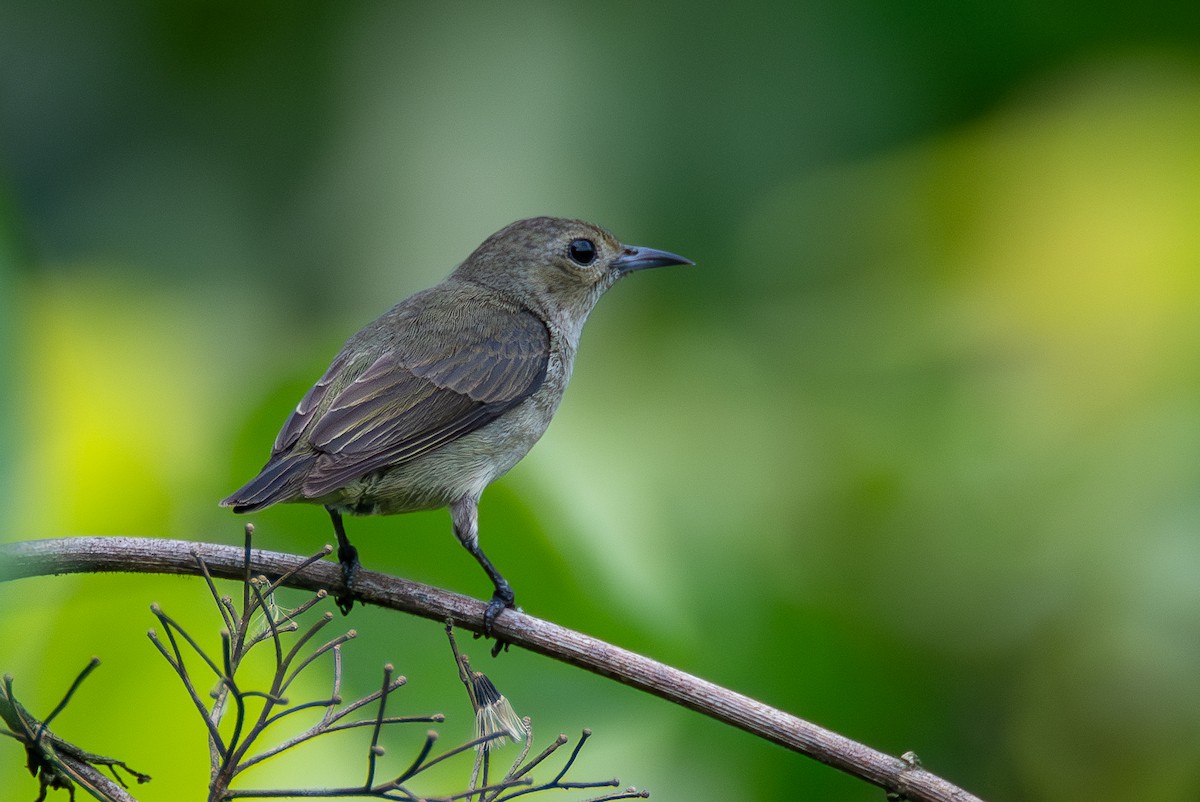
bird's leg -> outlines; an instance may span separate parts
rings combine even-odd
[[[485,635],[492,636],[492,624],[502,610],[514,607],[515,595],[510,585],[492,564],[476,543],[476,546],[467,548],[488,574],[494,585],[495,591],[486,608],[484,618],[484,625]]]
[[[515,594],[509,584],[481,550],[478,544],[478,499],[474,497],[466,497],[451,504],[450,508],[455,534],[463,545],[481,565],[493,583],[495,591],[487,606],[484,616],[484,634],[490,637],[495,619],[505,608],[514,608]],[[493,654],[499,651],[499,647],[493,650]]]
[[[345,593],[336,597],[335,602],[343,615],[348,615],[353,606],[352,585],[355,576],[361,565],[359,561],[357,549],[350,543],[345,533],[341,515],[334,507],[326,507],[333,524],[338,543],[338,557],[342,568]]]

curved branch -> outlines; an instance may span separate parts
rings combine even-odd
[[[632,652],[520,612],[508,609],[495,621],[494,632],[504,641],[616,680],[738,728],[812,758],[885,789],[892,798],[938,802],[979,802],[978,798],[921,768],[915,757],[895,758],[730,690]],[[242,580],[244,551],[241,547],[163,539],[124,537],[73,537],[0,544],[0,581],[51,574],[113,572],[199,574],[194,554],[203,558],[213,576]],[[361,601],[444,622],[475,632],[482,632],[485,603],[461,595],[374,571],[360,570],[355,578],[355,597]],[[340,568],[335,562],[319,561],[297,572],[285,584],[308,590],[326,589],[333,593],[342,590]],[[252,553],[253,572],[277,577],[298,567],[305,558],[255,549]]]

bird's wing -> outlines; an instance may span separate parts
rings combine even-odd
[[[348,348],[339,353],[322,377],[308,390],[284,424],[277,436],[273,446],[271,457],[272,461],[287,453],[299,440],[301,436],[323,404],[332,387],[340,377],[361,372],[364,366],[359,366],[357,371],[351,364],[353,357]],[[361,356],[358,361],[369,364],[369,357],[364,361]]]
[[[544,381],[550,353],[550,334],[544,322],[525,310],[494,308],[474,311],[470,317],[426,315],[419,310],[403,324],[420,336],[400,336],[351,382],[336,390],[339,367],[337,361],[300,404],[280,434],[276,447],[290,448],[302,435],[319,457],[304,481],[304,495],[317,498],[373,471],[416,458],[477,429],[533,394]]]

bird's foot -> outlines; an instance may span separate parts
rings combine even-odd
[[[343,578],[344,592],[335,597],[335,603],[343,615],[348,615],[354,604],[353,589],[353,582],[361,565],[356,547],[346,543],[338,547],[338,555],[342,570]]]
[[[493,638],[493,626],[496,619],[503,610],[515,608],[515,595],[510,586],[506,583],[497,587],[495,592],[489,601],[484,614],[484,636]],[[491,651],[493,658],[503,650],[507,650],[509,643],[498,638]]]

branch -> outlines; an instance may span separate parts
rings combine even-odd
[[[627,684],[800,753],[887,790],[889,798],[926,802],[980,802],[977,797],[922,769],[915,756],[893,757],[735,692],[637,654],[514,610],[507,610],[495,620],[494,632],[501,640]],[[131,572],[199,575],[197,553],[213,575],[238,581],[244,577],[244,550],[240,547],[162,539],[123,537],[74,537],[0,544],[0,581],[63,573]],[[355,578],[354,595],[358,600],[424,617],[478,633],[482,631],[485,603],[462,595],[372,571],[360,570]],[[319,561],[295,573],[285,584],[295,588],[342,592],[341,573],[338,563]],[[255,549],[252,553],[253,571],[275,577],[296,569],[305,558]]]

